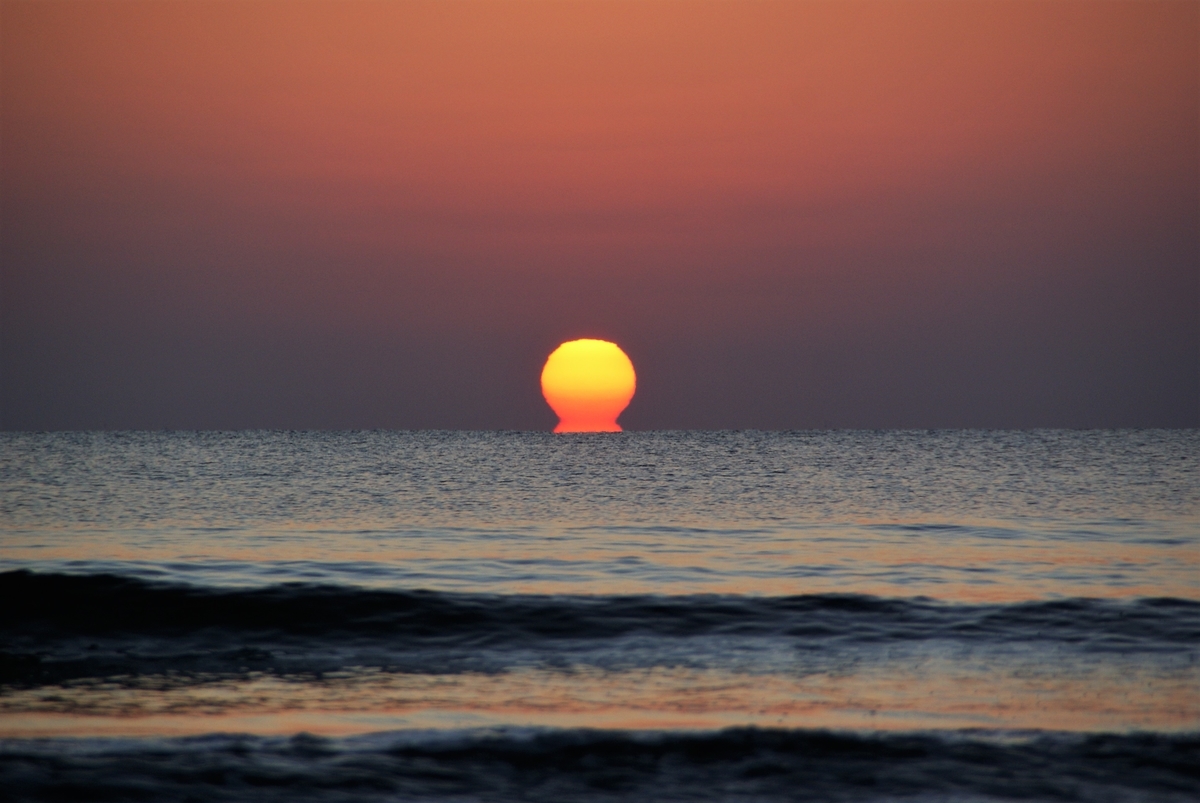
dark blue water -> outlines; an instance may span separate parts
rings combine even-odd
[[[681,799],[1183,800],[1200,792],[1200,437],[1195,431],[1047,432],[655,433],[563,437],[531,433],[78,433],[0,435],[0,785],[9,798],[37,800]]]
[[[488,800],[572,801],[677,800],[745,801],[932,800],[1194,801],[1200,743],[1196,737],[1036,734],[1001,739],[985,734],[848,734],[735,728],[717,733],[631,733],[579,730],[434,734],[384,734],[355,738],[211,736],[169,740],[12,743],[4,747],[6,793],[16,799],[71,800],[257,800],[261,801]]]

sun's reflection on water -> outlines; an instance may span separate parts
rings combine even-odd
[[[1197,668],[1141,669],[1132,665],[1105,665],[1075,672],[1015,665],[997,669],[936,661],[905,669],[893,665],[801,676],[662,667],[628,671],[523,669],[506,672],[439,675],[394,673],[372,669],[353,669],[316,678],[249,675],[240,678],[163,676],[76,682],[56,687],[5,690],[0,699],[0,738],[63,735],[176,735],[222,731],[345,734],[395,728],[451,728],[509,725],[638,729],[717,728],[738,725],[801,728],[867,729],[988,728],[1090,731],[1188,731],[1200,727],[1200,697]]]
[[[816,593],[859,593],[887,597],[925,596],[951,602],[1006,602],[1065,597],[1173,597],[1200,600],[1199,522],[1159,522],[1141,529],[1127,525],[1093,526],[1087,537],[1058,537],[1050,526],[1040,530],[1025,521],[979,520],[942,527],[904,527],[893,523],[797,524],[750,528],[574,527],[551,525],[514,528],[373,531],[294,527],[281,530],[213,531],[203,529],[131,530],[119,534],[87,528],[8,531],[0,541],[0,560],[12,568],[141,574],[142,569],[160,579],[220,585],[254,585],[286,579],[372,587],[529,594],[746,594],[776,596]]]

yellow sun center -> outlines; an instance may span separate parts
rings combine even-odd
[[[624,352],[613,342],[591,339],[580,339],[561,344],[548,358],[541,375],[541,384],[544,397],[560,419],[555,432],[618,432],[622,429],[615,421],[633,397],[636,386],[636,378],[632,363]]]

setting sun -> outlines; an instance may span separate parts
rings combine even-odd
[[[616,420],[634,395],[636,384],[634,368],[628,356],[614,343],[592,339],[581,339],[563,343],[548,358],[541,374],[542,395],[561,420],[553,432],[620,432],[621,428]]]

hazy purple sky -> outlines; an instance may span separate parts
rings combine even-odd
[[[543,360],[563,340],[594,336],[619,342],[638,369],[639,391],[621,421],[626,428],[1015,427],[1200,426],[1200,4],[1193,2],[617,2],[1,2],[0,192],[3,258],[0,426],[6,429],[177,428],[553,428],[556,419],[539,395]]]

